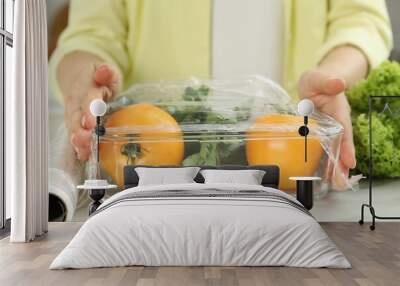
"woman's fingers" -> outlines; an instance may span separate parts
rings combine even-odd
[[[348,168],[349,169],[353,169],[356,167],[355,146],[354,148],[352,128],[345,128],[343,137],[341,147],[340,159],[344,166]]]
[[[334,77],[318,71],[308,71],[301,77],[299,85],[300,96],[303,98],[311,97],[315,95],[321,95],[319,94],[330,95],[336,95],[344,91],[346,87],[346,84],[344,80],[340,78]]]
[[[351,110],[345,95],[346,94],[342,93],[336,96],[335,104],[332,101],[332,104],[325,108],[331,107],[334,110],[326,112],[333,117],[342,125],[344,129],[341,143],[340,148],[340,156],[339,158],[345,168],[349,169],[353,169],[356,165],[355,150],[353,139],[353,134],[351,118]]]
[[[95,68],[94,78],[94,82],[97,87],[108,87],[110,91],[111,91],[110,98],[104,98],[106,101],[112,98],[111,97],[111,96],[115,95],[119,90],[120,85],[121,81],[121,77],[118,72],[117,69],[108,64],[101,64]]]
[[[80,128],[75,132],[71,134],[71,143],[73,146],[79,160],[83,160],[85,161],[89,159],[91,152],[91,144],[92,132],[89,130],[85,130],[87,129]]]
[[[96,124],[96,120],[94,116],[90,113],[90,106],[91,102],[95,99],[103,99],[105,102],[111,99],[117,91],[119,84],[119,78],[115,69],[107,64],[101,64],[95,68],[94,76],[94,80],[95,86],[89,89],[87,95],[83,100],[81,104],[82,114],[81,124],[82,128],[86,129],[90,129],[94,128]]]
[[[106,86],[111,84],[113,80],[114,76],[113,71],[107,64],[102,64],[95,68],[94,79],[95,83],[99,86]]]
[[[335,78],[328,80],[326,83],[325,89],[328,95],[335,95],[345,91],[346,87],[346,82],[342,79],[336,78]]]
[[[91,149],[92,131],[96,124],[96,120],[94,116],[90,113],[90,103],[95,99],[100,98],[102,99],[110,95],[111,91],[106,87],[94,87],[90,88],[87,94],[79,104],[75,102],[70,102],[66,106],[65,114],[67,126],[70,134],[70,141],[74,148],[77,154],[78,159],[83,160],[89,160],[91,153]]]
[[[88,93],[88,94],[83,101],[81,107],[83,115],[82,114],[82,119],[81,124],[82,128],[89,129],[89,130],[94,128],[96,124],[96,120],[94,116],[91,114],[90,109],[90,105],[93,100],[98,99],[103,99],[103,100],[111,95],[111,90],[107,87],[104,86],[102,87],[91,88]]]
[[[82,111],[81,114],[80,123],[78,131],[72,134],[71,141],[80,160],[89,160],[91,153],[91,147],[92,131],[96,124],[96,118],[91,114],[90,110],[90,106],[91,102],[95,99],[103,99],[108,97],[112,93],[108,87],[103,86],[101,87],[94,87],[89,90],[87,95],[82,102],[80,110]]]
[[[337,165],[334,167],[331,179],[331,182],[333,189],[340,191],[345,190],[347,190],[349,186],[348,183],[349,169],[343,165],[341,161],[339,161]]]

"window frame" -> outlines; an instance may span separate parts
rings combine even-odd
[[[6,71],[7,73],[6,63],[7,53],[6,55],[7,46],[13,49],[13,33],[7,31],[6,23],[7,19],[6,17],[12,17],[14,20],[14,14],[15,0],[0,0],[0,11],[1,15],[0,28],[0,99],[0,172],[0,237],[8,233],[10,229],[10,219],[7,219],[6,214],[6,200],[5,177],[5,126],[6,128],[5,119],[5,111],[6,89],[6,79]],[[6,1],[11,1],[13,6],[13,15],[6,15]],[[12,26],[12,31],[14,30]]]

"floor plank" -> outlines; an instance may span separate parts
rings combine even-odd
[[[81,223],[50,223],[49,233],[29,244],[10,244],[7,238],[0,240],[0,285],[5,286],[27,285],[32,286],[39,285],[66,286],[79,285],[125,285],[148,286],[179,286],[183,285],[206,286],[215,286],[220,285],[239,286],[294,285],[314,286],[325,285],[383,286],[399,285],[398,274],[400,270],[400,223],[392,222],[379,222],[374,232],[369,230],[368,225],[360,226],[356,223],[321,223],[324,229],[352,263],[353,269],[312,269],[281,267],[134,267],[107,268],[79,270],[65,270],[51,271],[47,269],[51,262],[80,228]]]

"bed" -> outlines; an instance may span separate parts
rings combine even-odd
[[[279,178],[279,168],[275,166],[220,166],[219,170],[246,170],[253,169],[265,171],[260,185],[252,185],[232,183],[205,183],[200,171],[195,177],[193,183],[138,186],[139,177],[136,171],[139,166],[127,166],[124,171],[125,175],[125,190],[108,198],[84,224],[72,240],[50,265],[50,269],[109,267],[137,265],[152,266],[276,266],[309,267],[350,268],[350,264],[343,254],[336,246],[309,212],[293,197],[277,189]],[[216,167],[201,166],[202,171]]]

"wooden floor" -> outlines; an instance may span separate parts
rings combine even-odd
[[[48,266],[81,226],[81,223],[51,223],[49,233],[45,236],[30,244],[10,244],[7,238],[0,241],[0,286],[35,285],[71,286],[80,285],[138,285],[142,286],[165,285],[169,286],[190,285],[241,285],[245,286],[278,285],[380,285],[385,286],[400,285],[400,223],[390,222],[379,222],[375,231],[371,232],[367,225],[361,226],[355,223],[322,223],[323,227],[350,261],[354,268],[348,270],[332,269],[310,269],[279,267],[139,267],[109,268],[82,270],[48,270]]]

